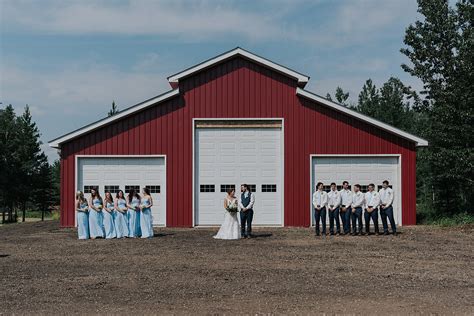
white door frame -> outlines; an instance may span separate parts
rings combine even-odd
[[[284,227],[285,220],[284,217],[284,191],[285,187],[284,174],[284,152],[285,154],[284,145],[284,118],[193,118],[192,121],[192,188],[192,227],[196,227],[195,223],[196,209],[196,190],[195,183],[197,179],[196,176],[196,161],[195,163],[196,155],[195,140],[196,126],[196,122],[203,121],[281,121],[281,181],[282,185],[281,196],[281,215],[282,221],[281,225],[273,226],[268,227]],[[205,226],[198,226],[201,227],[207,227]]]
[[[74,178],[75,190],[74,195],[78,190],[78,169],[79,165],[78,162],[80,158],[164,158],[165,169],[164,182],[165,192],[164,197],[164,201],[165,219],[164,226],[160,227],[166,227],[167,225],[167,197],[166,197],[168,190],[166,186],[167,176],[167,159],[166,155],[75,155],[75,163]],[[77,228],[76,216],[74,216],[74,224]],[[73,211],[76,212],[76,210]]]
[[[402,226],[402,211],[403,211],[401,202],[402,200],[402,184],[401,179],[402,167],[402,163],[401,154],[310,154],[309,158],[310,170],[310,177],[309,181],[310,187],[310,212],[309,210],[310,218],[310,227],[314,227],[313,216],[313,207],[312,203],[313,187],[313,182],[312,184],[314,174],[313,167],[313,158],[328,158],[333,157],[335,158],[368,157],[372,158],[377,157],[396,157],[398,162],[397,171],[397,179],[399,187],[399,194],[396,195],[397,203],[399,207],[400,213],[400,220],[398,224],[400,226]]]

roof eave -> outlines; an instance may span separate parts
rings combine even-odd
[[[415,143],[416,147],[423,147],[428,146],[428,141],[416,136],[401,130],[388,124],[382,122],[358,112],[350,109],[344,106],[329,100],[323,97],[308,91],[301,88],[296,88],[296,94],[316,102],[321,103],[335,110],[346,114],[368,123],[379,128]]]
[[[81,128],[61,136],[48,142],[48,145],[53,148],[60,149],[62,144],[72,140],[85,134],[112,123],[113,122],[131,115],[136,112],[144,109],[159,102],[163,102],[179,94],[179,89],[173,89],[155,97],[137,104],[125,109],[114,115],[97,121],[87,125]]]

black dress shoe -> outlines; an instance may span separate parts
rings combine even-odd
[[[317,232],[316,231],[315,236],[320,236],[320,234],[321,233]]]
[[[397,236],[399,234],[397,232],[393,232],[393,236]]]
[[[389,233],[388,232],[384,232],[383,235],[389,235]]]

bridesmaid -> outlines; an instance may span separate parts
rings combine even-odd
[[[104,238],[103,221],[103,216],[102,211],[103,205],[103,201],[99,194],[99,192],[95,189],[91,189],[91,196],[89,200],[89,223],[90,235],[91,239],[100,238]]]
[[[153,223],[151,211],[151,207],[153,206],[153,200],[150,194],[150,190],[146,187],[142,189],[143,196],[140,207],[141,211],[140,218],[140,226],[142,235],[141,238],[149,238],[153,237]]]
[[[115,208],[114,213],[114,221],[115,225],[116,237],[119,238],[128,237],[129,233],[128,225],[127,212],[127,203],[125,199],[123,191],[119,190],[116,194],[116,197],[114,207]]]
[[[129,231],[128,237],[134,238],[136,237],[140,237],[141,233],[140,226],[140,195],[133,189],[129,192],[127,204],[128,210],[127,214]]]
[[[116,232],[114,224],[114,205],[113,198],[110,192],[108,190],[105,194],[105,199],[104,203],[105,205],[103,215],[103,221],[105,234],[105,238],[108,239],[116,238]]]
[[[89,218],[88,205],[87,201],[84,197],[83,191],[78,191],[76,194],[76,198],[75,205],[77,213],[76,218],[78,233],[78,239],[89,239]]]

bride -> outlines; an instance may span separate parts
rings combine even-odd
[[[237,199],[235,196],[235,189],[230,189],[227,191],[227,195],[224,200],[224,208],[225,210],[224,221],[219,230],[217,234],[213,237],[216,239],[240,239],[239,224],[237,216],[238,210],[238,204]]]

